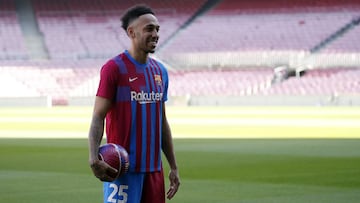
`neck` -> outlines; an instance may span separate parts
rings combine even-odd
[[[129,54],[138,62],[142,64],[145,64],[147,61],[148,57],[148,53],[142,52],[144,51],[136,50],[132,47],[133,48],[129,49]]]

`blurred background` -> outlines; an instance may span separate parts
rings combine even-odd
[[[340,105],[360,105],[360,25],[360,2],[356,0],[291,0],[261,0],[247,1],[225,0],[150,0],[146,1],[130,0],[125,1],[115,0],[0,0],[0,105],[43,106],[70,105],[92,105],[99,78],[99,70],[105,62],[128,47],[129,40],[121,27],[120,17],[125,9],[137,3],[145,3],[154,9],[161,25],[159,46],[154,56],[166,64],[170,75],[170,103],[174,105]]]
[[[94,98],[98,87],[100,68],[106,61],[120,53],[129,46],[129,41],[121,26],[120,17],[127,8],[138,3],[145,3],[153,8],[161,24],[159,46],[152,56],[163,62],[168,69],[170,80],[167,107],[167,117],[171,126],[182,181],[180,190],[171,202],[178,203],[262,203],[266,202],[287,203],[359,203],[360,196],[360,0],[354,0],[133,0],[0,0],[0,202],[32,203],[45,202],[57,203],[70,202],[102,202],[102,185],[92,174],[88,165],[87,135],[90,123]],[[169,167],[164,164],[165,172]]]

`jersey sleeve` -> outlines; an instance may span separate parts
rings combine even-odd
[[[168,73],[166,69],[164,69],[164,77],[165,75],[164,80],[165,84],[164,93],[163,100],[164,102],[168,100],[168,90],[169,82]]]
[[[162,78],[164,87],[162,101],[165,102],[168,100],[168,91],[169,81],[168,74],[167,70],[162,63],[159,63],[161,70]]]
[[[116,64],[111,60],[110,60],[101,68],[100,75],[100,80],[99,85],[96,96],[102,97],[114,101],[116,96],[117,82],[118,74],[118,68]]]

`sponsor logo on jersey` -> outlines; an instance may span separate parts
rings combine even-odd
[[[141,104],[152,103],[153,103],[157,102],[162,101],[163,95],[163,93],[156,92],[152,91],[153,92],[146,92],[142,91],[140,92],[132,91],[130,92],[131,96],[131,101],[136,101]]]

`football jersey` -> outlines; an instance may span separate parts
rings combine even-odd
[[[107,142],[112,143],[119,144],[125,148],[129,153],[130,171],[139,172],[147,172],[160,171],[161,167],[162,114],[164,102],[167,100],[168,76],[166,69],[161,63],[149,57],[146,64],[141,64],[134,59],[127,50],[107,62],[101,69],[99,87],[96,95],[110,100],[114,103],[106,116],[105,122]]]

